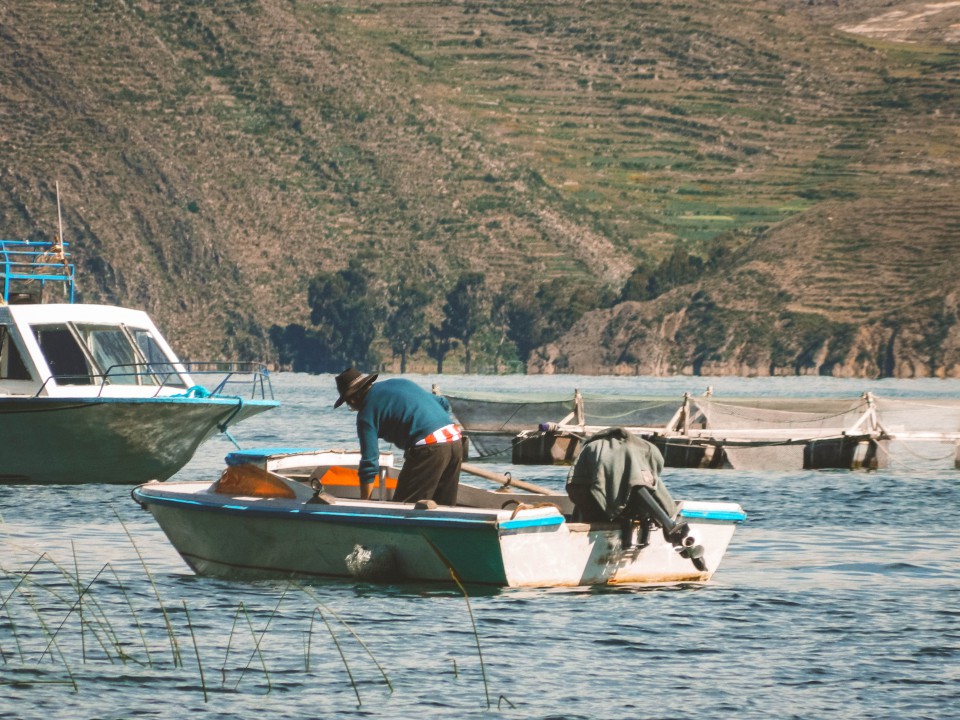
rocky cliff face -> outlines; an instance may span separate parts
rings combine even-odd
[[[745,341],[756,322],[768,323],[778,331],[787,332],[774,317],[743,316],[740,323],[725,328],[716,349],[688,339],[690,335],[702,335],[704,327],[686,322],[684,311],[654,317],[632,303],[625,303],[612,310],[594,312],[585,317],[559,342],[540,348],[528,364],[528,373],[616,374],[661,376],[678,374],[715,376],[826,375],[836,377],[960,378],[960,328],[955,324],[933,358],[929,355],[927,336],[918,328],[893,329],[880,323],[855,327],[852,339],[838,352],[832,339],[822,339],[802,348],[784,362],[764,346],[754,346]]]
[[[612,309],[588,313],[561,341],[540,349],[529,363],[528,372],[610,373],[652,375],[676,374],[757,376],[806,374],[842,377],[960,377],[960,315],[956,258],[960,257],[960,205],[951,199],[952,190],[946,187],[936,193],[911,195],[875,208],[873,201],[824,206],[777,228],[740,251],[727,265],[694,286],[679,288],[649,303],[623,303]],[[941,226],[930,226],[928,209],[950,219]]]

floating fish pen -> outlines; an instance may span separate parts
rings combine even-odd
[[[585,396],[578,391],[566,396],[497,396],[490,394],[445,394],[466,433],[475,456],[490,458],[509,456],[513,464],[572,464],[585,437],[609,427],[624,427],[658,446],[668,467],[759,470],[879,469],[887,466],[898,450],[909,462],[950,460],[954,467],[960,467],[960,400],[886,398],[867,393],[855,398],[714,397],[711,392],[699,397],[686,393],[678,404],[676,398]],[[938,457],[928,456],[931,447]]]

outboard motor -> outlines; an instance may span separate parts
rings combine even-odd
[[[577,460],[568,477],[566,489],[575,506],[575,519],[585,522],[617,522],[621,524],[623,549],[643,548],[649,543],[649,534],[654,527],[660,527],[666,540],[672,544],[683,557],[690,559],[698,570],[705,571],[704,549],[691,534],[687,522],[677,519],[678,507],[659,477],[663,467],[663,456],[654,445],[622,428],[608,428],[589,437],[584,442]]]
[[[643,547],[647,545],[651,526],[655,525],[661,528],[665,539],[673,545],[683,557],[690,559],[698,570],[707,571],[707,566],[703,558],[704,549],[691,534],[688,523],[683,520],[675,520],[675,509],[673,514],[668,514],[660,500],[663,495],[670,497],[661,481],[656,492],[645,486],[633,486],[630,491],[628,502],[619,517],[622,524],[622,544],[624,551],[633,547]],[[670,501],[676,509],[671,497]]]

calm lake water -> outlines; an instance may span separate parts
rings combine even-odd
[[[125,487],[0,487],[0,718],[306,717],[442,718],[455,717],[575,718],[960,718],[960,476],[949,449],[938,447],[925,456],[906,454],[880,472],[754,472],[667,469],[663,478],[674,497],[736,501],[749,513],[709,585],[647,589],[469,590],[469,600],[453,584],[380,586],[346,581],[232,583],[194,577],[150,517],[132,502]],[[960,382],[705,378],[470,377],[445,375],[410,377],[448,391],[571,392],[680,396],[713,385],[715,394],[856,396],[866,390],[887,396],[960,398]],[[352,413],[333,409],[333,377],[280,374],[272,379],[282,407],[234,428],[240,446],[356,447]],[[178,477],[216,479],[232,443],[216,437]],[[520,478],[560,488],[567,469],[491,464]]]

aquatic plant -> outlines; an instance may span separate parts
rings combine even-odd
[[[95,666],[132,663],[155,672],[150,676],[161,678],[170,673],[177,679],[191,673],[181,641],[189,636],[204,704],[211,702],[215,689],[208,682],[204,656],[223,651],[220,689],[231,694],[257,687],[249,678],[252,665],[258,665],[265,683],[259,689],[268,694],[278,689],[269,644],[270,635],[283,634],[303,622],[304,651],[300,670],[286,657],[281,674],[306,677],[315,670],[318,642],[313,630],[323,623],[359,707],[369,702],[361,688],[364,680],[349,652],[353,641],[371,661],[391,695],[395,686],[370,646],[340,612],[322,600],[316,588],[293,581],[268,592],[274,602],[264,611],[242,598],[228,606],[234,617],[228,633],[206,608],[200,611],[183,597],[172,603],[150,569],[129,528],[119,522],[135,554],[141,588],[136,594],[113,561],[95,565],[85,562],[78,545],[70,542],[70,564],[63,564],[44,551],[21,566],[0,565],[0,669],[0,686],[63,685],[78,694],[86,683],[85,674],[76,672],[76,665],[93,666],[94,676],[101,677]],[[493,706],[476,620],[466,589],[453,571],[450,577],[466,600],[480,664],[487,707]],[[6,547],[33,554],[38,551],[5,542]],[[500,695],[496,707],[514,706],[505,696]],[[164,661],[156,650],[164,645],[171,651]],[[298,596],[308,599],[309,607],[293,600]],[[221,617],[224,607],[219,601],[214,612]],[[248,658],[231,659],[249,649]],[[258,593],[257,586],[238,586]],[[329,667],[329,654],[321,667]]]
[[[166,624],[167,631],[175,666],[183,665],[175,634],[169,616],[161,598],[158,587],[137,545],[125,524],[115,508],[114,513],[136,553],[146,576],[156,596],[159,608]]]
[[[472,627],[477,649],[486,700],[487,708],[491,708],[491,703],[486,671],[483,659],[478,630],[471,605],[469,600],[469,596],[452,564],[447,559],[440,550],[425,534],[423,537],[430,546],[441,561],[447,568],[451,578],[463,595],[466,603]]]

